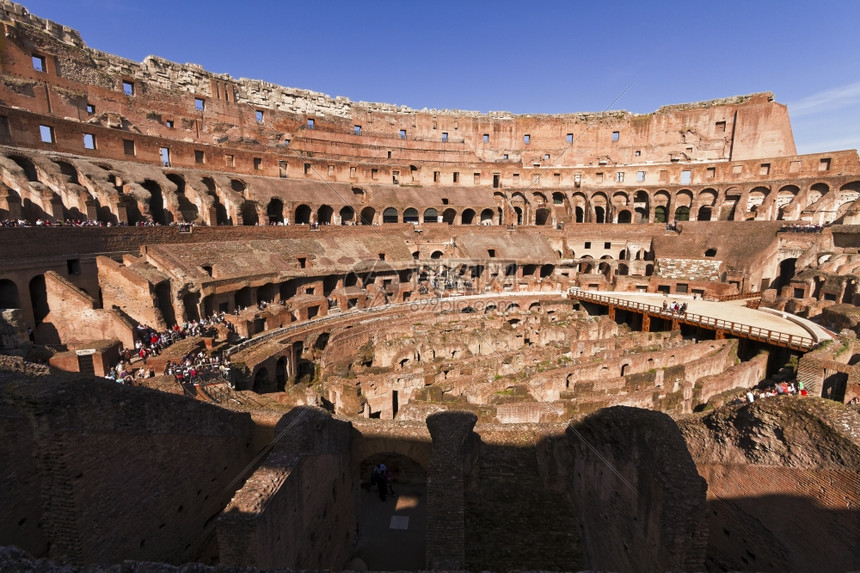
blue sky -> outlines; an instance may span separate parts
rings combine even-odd
[[[860,148],[860,0],[809,1],[646,2],[545,1],[353,0],[228,2],[224,0],[30,0],[23,3],[32,13],[78,29],[88,46],[138,61],[151,54],[179,62],[198,63],[208,70],[359,100],[426,108],[529,113],[570,113],[622,109],[644,114],[666,105],[772,90],[779,102],[788,104],[799,154]]]

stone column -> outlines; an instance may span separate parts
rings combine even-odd
[[[432,440],[432,455],[427,474],[427,518],[426,561],[428,570],[441,570],[456,571],[465,569],[464,461],[466,441],[478,419],[474,414],[466,412],[441,412],[429,416],[426,421]]]

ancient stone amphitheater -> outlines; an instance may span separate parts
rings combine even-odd
[[[21,571],[362,570],[843,571],[860,568],[860,367],[858,270],[860,257],[860,161],[856,150],[797,155],[787,109],[767,93],[664,107],[648,115],[614,112],[546,116],[422,109],[361,102],[224,75],[151,57],[139,63],[88,48],[76,31],[32,15],[23,6],[0,0],[0,429],[0,569]],[[387,464],[396,496],[368,479],[378,463]],[[802,388],[802,393],[768,397],[768,388]]]

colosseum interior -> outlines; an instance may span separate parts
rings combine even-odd
[[[153,57],[138,63],[89,48],[76,31],[0,0],[4,40],[0,47],[0,479],[0,569],[81,571],[96,564],[122,564],[122,570],[237,570],[843,571],[860,568],[860,346],[859,342],[860,163],[856,150],[797,155],[787,108],[769,92],[665,107],[644,115],[619,112],[530,115],[423,109],[363,102],[219,74]],[[370,478],[380,462],[388,468],[388,483]]]

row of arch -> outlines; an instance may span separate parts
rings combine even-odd
[[[96,162],[77,167],[71,159],[51,158],[30,159],[19,153],[7,153],[3,158],[17,165],[21,181],[7,181],[6,190],[0,190],[0,218],[48,219],[83,218],[116,224],[134,224],[148,220],[161,224],[196,222],[211,225],[251,225],[286,222],[332,224],[418,223],[551,225],[558,223],[654,223],[691,220],[796,220],[802,217],[821,223],[831,223],[860,198],[860,181],[851,181],[834,190],[822,180],[802,188],[792,183],[773,188],[765,186],[690,189],[581,190],[493,192],[492,205],[460,208],[367,206],[358,211],[359,205],[312,207],[304,202],[287,208],[284,198],[272,197],[264,206],[242,179],[231,178],[216,185],[215,176],[203,176],[192,181],[174,170],[161,171],[153,167],[152,176],[138,183],[108,164]],[[358,204],[366,204],[369,198],[362,188],[351,189]]]

